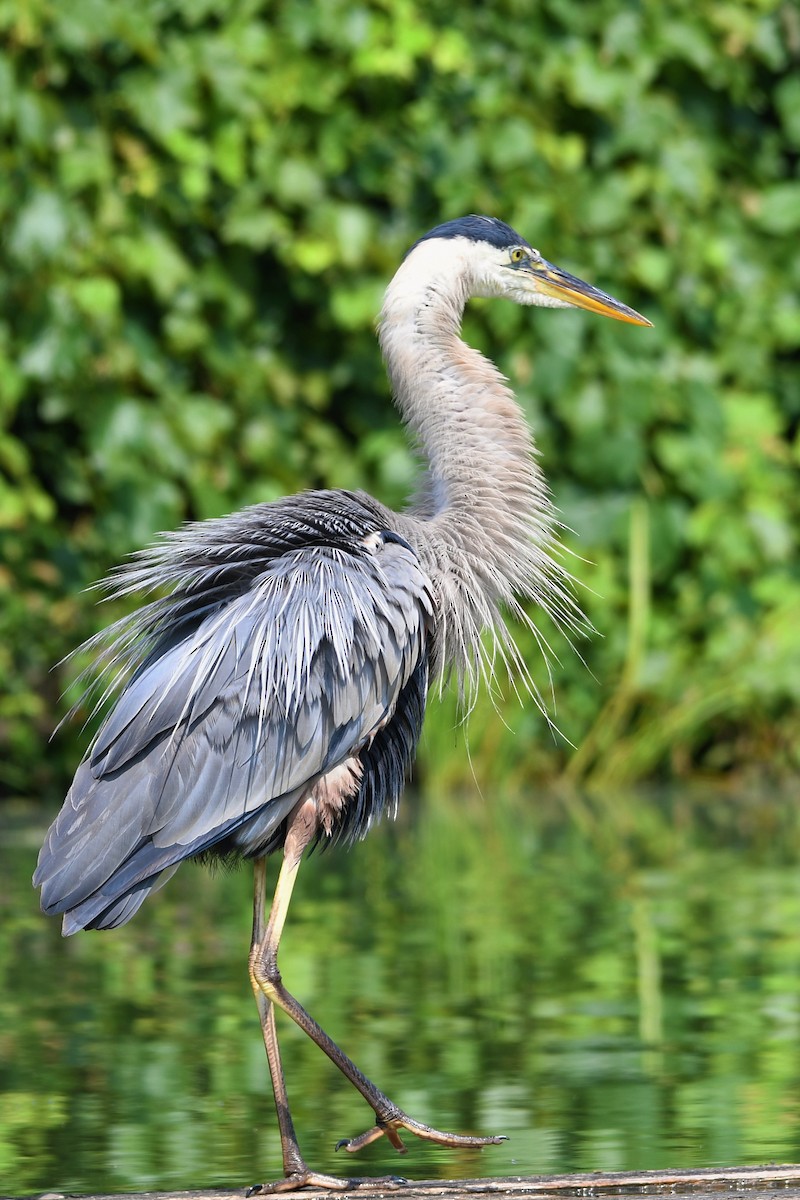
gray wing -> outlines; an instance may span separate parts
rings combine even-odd
[[[204,616],[192,630],[167,633],[124,689],[77,773],[62,810],[47,835],[35,876],[45,912],[65,912],[64,931],[117,924],[129,919],[164,872],[220,843],[244,855],[257,855],[273,848],[282,822],[302,794],[325,773],[359,752],[391,718],[402,690],[424,658],[432,608],[431,586],[411,548],[389,535],[374,535],[349,549],[316,545],[280,555],[237,597]]]

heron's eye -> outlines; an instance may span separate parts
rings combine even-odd
[[[523,249],[519,247],[515,247],[511,252],[510,256],[512,263],[517,264],[523,261],[525,257],[525,253]]]

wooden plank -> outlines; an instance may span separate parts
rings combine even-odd
[[[603,1196],[604,1200],[635,1196],[682,1195],[711,1200],[740,1197],[743,1192],[758,1193],[758,1200],[800,1200],[800,1164],[771,1165],[757,1167],[615,1173],[596,1172],[566,1175],[449,1180],[411,1181],[394,1189],[384,1185],[333,1192],[310,1189],[280,1193],[287,1200],[329,1200],[361,1197],[412,1200],[479,1200],[482,1196],[494,1200],[502,1196],[513,1200]],[[244,1188],[232,1190],[211,1190],[178,1192],[106,1194],[83,1196],[80,1200],[128,1200],[243,1200]],[[54,1191],[39,1194],[38,1200],[67,1200],[67,1194]]]

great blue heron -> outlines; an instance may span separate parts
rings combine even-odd
[[[441,1132],[408,1116],[370,1082],[287,991],[277,967],[278,948],[301,855],[315,841],[358,840],[382,814],[395,812],[420,733],[429,685],[451,668],[468,685],[491,673],[495,659],[523,666],[501,614],[504,608],[520,614],[527,598],[568,622],[576,612],[553,552],[554,515],[524,416],[496,367],[459,338],[463,308],[470,297],[506,297],[524,305],[583,308],[640,326],[651,323],[633,310],[549,263],[506,223],[473,215],[440,225],[414,244],[387,289],[380,318],[380,341],[398,409],[428,463],[416,502],[397,514],[363,492],[317,491],[254,506],[224,518],[190,524],[140,553],[113,577],[114,594],[157,593],[156,597],[93,642],[118,697],[83,761],[41,851],[35,877],[45,913],[63,913],[63,933],[123,925],[186,858],[217,856],[254,859],[255,893],[249,972],[260,1015],[280,1129],[285,1178],[255,1190],[281,1191],[304,1185],[343,1190],[369,1181],[336,1178],[309,1170],[300,1152],[288,1104],[275,1027],[274,1005],[283,1009],[331,1059],[375,1111],[375,1127],[339,1145],[356,1152],[384,1134],[401,1151],[400,1129],[447,1147],[478,1147],[504,1139]],[[266,856],[280,849],[284,855],[268,918],[266,914]]]

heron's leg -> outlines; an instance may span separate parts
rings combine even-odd
[[[405,1182],[398,1177],[386,1177],[374,1180],[346,1179],[315,1172],[308,1167],[301,1154],[290,1110],[278,1044],[273,1003],[264,993],[260,986],[253,982],[272,1083],[281,1141],[284,1175],[281,1181],[256,1185],[248,1190],[247,1195],[289,1191],[305,1186],[313,1186],[330,1190],[352,1189],[376,1183],[384,1188],[398,1185]],[[256,860],[255,871],[253,931],[251,945],[251,959],[265,938],[266,860]]]
[[[283,984],[277,962],[278,947],[302,853],[316,832],[316,805],[309,799],[299,809],[286,837],[283,862],[264,936],[259,946],[253,945],[250,958],[250,972],[253,989],[259,988],[267,1000],[283,1009],[308,1036],[317,1044],[366,1100],[376,1114],[376,1125],[357,1138],[341,1140],[336,1146],[355,1153],[384,1134],[398,1151],[404,1152],[405,1148],[398,1131],[402,1129],[422,1139],[453,1148],[478,1148],[506,1140],[504,1136],[478,1137],[441,1131],[415,1120],[398,1107],[368,1079],[287,990]]]
[[[294,1188],[298,1175],[308,1176],[308,1169],[301,1156],[289,1106],[275,1025],[274,1006],[257,985],[253,984],[268,1061],[280,1133],[284,1172],[287,1182]],[[254,903],[251,957],[264,939],[266,924],[265,914],[266,894],[266,859],[256,860],[254,868]]]

